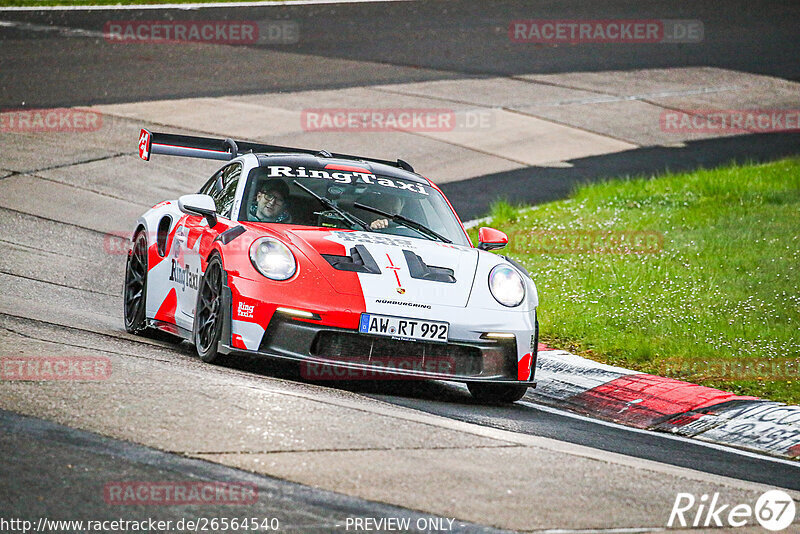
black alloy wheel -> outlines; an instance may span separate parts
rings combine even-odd
[[[134,238],[132,247],[129,253],[126,266],[125,284],[123,293],[124,303],[124,319],[126,331],[133,334],[143,334],[147,329],[145,316],[148,266],[147,247],[147,240],[144,232],[138,232]]]
[[[197,353],[203,361],[211,363],[219,360],[218,344],[222,331],[222,305],[223,269],[221,261],[218,256],[214,256],[208,263],[206,270],[201,280],[199,289],[195,315],[194,332],[194,341]]]

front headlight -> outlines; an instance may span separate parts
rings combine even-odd
[[[263,275],[274,280],[285,280],[293,276],[296,271],[296,261],[291,251],[282,243],[276,239],[269,237],[263,237],[253,242],[250,248],[250,259],[255,268]]]
[[[520,274],[512,268],[506,265],[501,264],[493,268],[489,276],[489,285],[490,291],[495,299],[501,304],[508,307],[514,307],[521,304],[525,296],[525,291],[524,282]]]

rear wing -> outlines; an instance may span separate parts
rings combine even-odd
[[[227,161],[246,153],[289,153],[308,154],[320,157],[359,160],[379,163],[400,168],[407,171],[414,172],[410,164],[402,160],[391,161],[345,154],[331,153],[327,151],[288,147],[234,140],[230,138],[221,139],[151,132],[146,129],[141,129],[138,146],[140,158],[146,161],[150,160],[151,155],[156,154],[200,158]]]

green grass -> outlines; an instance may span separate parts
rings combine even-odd
[[[760,165],[747,165],[637,179],[620,179],[581,187],[567,200],[521,209],[502,202],[493,206],[493,221],[488,224],[509,233],[510,245],[505,251],[528,267],[540,292],[541,341],[603,362],[686,380],[722,389],[792,403],[800,403],[800,197],[800,157]],[[655,252],[618,253],[568,251],[542,247],[542,235],[607,231],[643,231],[663,236],[663,248]],[[787,364],[790,372],[777,375],[764,369],[734,376],[724,370],[724,365]]]
[[[66,6],[89,5],[132,5],[155,4],[201,3],[225,2],[244,1],[242,0],[0,0],[0,7],[7,7],[30,6],[36,7],[43,6]]]

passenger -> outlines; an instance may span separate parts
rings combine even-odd
[[[404,204],[404,199],[400,196],[385,194],[373,194],[361,202],[361,203],[381,210],[394,215],[400,213]],[[370,229],[375,230],[388,228],[391,221],[388,219],[372,212],[366,212]]]

